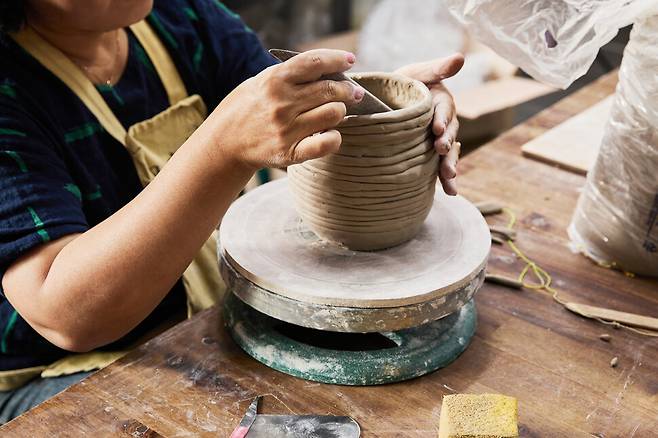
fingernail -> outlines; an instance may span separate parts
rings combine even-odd
[[[454,179],[457,175],[456,167],[453,165],[451,165],[449,169],[450,171],[450,179]]]
[[[437,141],[437,142],[441,151],[445,151],[442,153],[447,153],[450,151],[452,142],[448,139],[442,138],[438,140]]]
[[[455,180],[451,180],[448,184],[448,190],[446,190],[446,193],[450,196],[456,196],[458,192],[457,187],[456,181]]]
[[[365,93],[365,91],[363,88],[359,87],[355,87],[354,90],[353,96],[356,101],[360,101],[363,97]]]
[[[350,64],[354,64],[356,60],[356,58],[354,54],[352,53],[348,53],[346,57],[347,62]]]
[[[444,155],[448,153],[449,151],[446,147],[445,143],[440,139],[438,139],[434,142],[434,146],[436,150],[440,155]]]

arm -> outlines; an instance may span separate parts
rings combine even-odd
[[[84,233],[67,236],[29,252],[10,266],[2,280],[5,295],[26,321],[47,339],[59,347],[73,351],[87,351],[122,337],[147,316],[163,298],[181,275],[234,199],[255,170],[265,166],[280,167],[318,157],[337,150],[340,144],[340,134],[333,129],[345,115],[345,103],[360,99],[364,92],[348,84],[318,80],[324,74],[350,69],[355,56],[342,51],[316,50],[270,68],[243,83],[224,99],[197,131],[186,141],[153,181],[133,200],[106,220]]]

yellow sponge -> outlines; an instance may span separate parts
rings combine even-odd
[[[517,414],[517,398],[496,394],[455,394],[444,396],[441,410],[439,426],[439,438],[499,438],[518,437]]]

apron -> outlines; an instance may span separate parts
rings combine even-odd
[[[186,88],[168,52],[150,26],[143,20],[129,27],[145,50],[154,66],[167,93],[170,107],[153,117],[133,125],[126,131],[92,83],[72,61],[28,27],[11,36],[14,40],[73,91],[97,119],[105,130],[129,151],[142,185],[146,186],[158,173],[168,160],[206,118],[208,109],[199,95],[188,96]],[[220,277],[217,262],[215,230],[183,274],[182,281],[186,292],[188,317],[218,302],[226,289]],[[0,372],[0,391],[6,391],[21,386],[33,377],[52,377],[97,369],[107,365],[126,353],[125,351],[113,352],[93,352],[68,356],[50,365]]]

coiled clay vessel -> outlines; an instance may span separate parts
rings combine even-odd
[[[433,202],[438,163],[438,156],[434,149],[430,129],[433,114],[432,95],[422,83],[400,75],[381,73],[352,74],[352,78],[391,107],[393,111],[374,114],[347,116],[338,128],[342,136],[342,143],[338,152],[325,157],[290,166],[287,170],[297,210],[305,224],[319,236],[325,240],[339,243],[352,250],[374,250],[392,247],[411,239],[417,234],[430,210]]]

